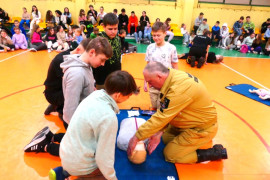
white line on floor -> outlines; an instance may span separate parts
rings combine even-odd
[[[5,61],[14,57],[25,53],[30,51],[30,49],[29,49],[25,51],[17,54],[9,57],[5,59],[1,60],[0,59],[0,63]]]
[[[262,87],[267,90],[270,90],[270,89],[259,83],[254,80],[239,72],[228,66],[223,63],[221,63],[222,65],[231,70],[244,77],[249,80]]]

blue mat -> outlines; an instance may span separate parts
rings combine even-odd
[[[251,93],[250,94],[249,89],[259,89],[251,85],[247,84],[239,84],[237,85],[227,86],[226,88],[230,90],[240,94],[254,100],[264,104],[270,106],[270,100],[268,99],[269,100],[264,100],[260,99],[258,95],[255,93]]]
[[[165,161],[163,153],[164,145],[161,140],[161,142],[157,148],[151,155],[147,155],[147,159],[146,160],[143,164],[137,165],[133,164],[128,160],[126,151],[119,150],[116,145],[115,156],[115,167],[117,178],[120,180],[165,180],[169,179],[174,180],[178,180],[178,176],[175,165],[173,163],[169,163]],[[127,110],[120,110],[120,114],[117,115],[118,119],[118,127],[120,127],[120,124],[122,120],[128,117]],[[141,114],[139,117],[147,120],[151,117],[149,116],[141,116]]]

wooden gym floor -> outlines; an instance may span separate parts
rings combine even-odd
[[[180,180],[223,180],[253,180],[270,179],[270,107],[225,89],[225,87],[231,83],[239,84],[244,83],[250,84],[260,89],[260,85],[270,88],[270,75],[269,71],[270,63],[270,59],[266,59],[225,57],[224,64],[215,65],[211,64],[206,65],[200,69],[192,68],[186,64],[184,60],[179,60],[179,69],[190,73],[202,80],[208,89],[215,103],[218,113],[219,130],[217,136],[214,138],[213,143],[221,143],[227,148],[228,154],[228,159],[223,161],[211,162],[200,164],[188,165],[176,164]],[[0,179],[7,180],[19,180],[23,179],[32,180],[39,180],[48,179],[48,173],[49,169],[60,165],[60,159],[52,156],[46,153],[24,153],[23,148],[39,130],[48,125],[53,132],[64,132],[64,129],[58,117],[54,115],[44,116],[44,111],[48,104],[43,94],[44,86],[42,85],[46,77],[48,68],[50,62],[56,54],[56,52],[49,53],[46,51],[37,52],[21,51],[0,54],[0,159]],[[143,79],[142,70],[145,65],[144,54],[137,54],[132,54],[124,55],[122,60],[123,64],[122,67],[129,72],[136,78],[136,83],[143,88]],[[138,96],[133,96],[126,102],[120,105],[120,108],[127,109],[133,106],[138,106],[144,109],[148,109],[150,105],[149,95],[141,88],[141,92]]]

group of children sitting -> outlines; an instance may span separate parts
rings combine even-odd
[[[247,22],[243,23],[244,17],[242,16],[239,20],[235,22],[233,32],[230,33],[227,23],[224,23],[221,28],[218,20],[211,30],[211,41],[217,40],[217,48],[220,48],[228,50],[237,50],[243,53],[247,53],[248,52],[256,54],[261,54],[270,55],[270,43],[269,39],[270,35],[270,19],[266,19],[268,20],[262,25],[261,33],[255,34],[254,25],[250,20],[250,16],[246,16]],[[186,25],[182,24],[181,28],[181,32],[184,38],[183,45],[187,45],[191,46],[192,42],[196,35],[202,35],[204,30],[210,30],[207,23],[207,19],[203,19],[203,13],[200,13],[200,16],[196,19],[195,24],[198,23],[197,26],[194,26],[194,31],[192,31],[190,35],[186,29]],[[266,43],[265,49],[262,45],[263,41],[263,33]]]

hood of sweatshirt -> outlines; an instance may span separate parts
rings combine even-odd
[[[73,67],[83,67],[90,68],[90,65],[89,65],[83,61],[82,61],[80,57],[82,55],[78,54],[75,54],[71,55],[65,55],[63,56],[64,62],[60,64],[60,66],[63,70],[64,73],[68,68]]]
[[[227,29],[228,27],[227,22],[226,24],[225,22],[222,26],[223,27],[224,25]]]

